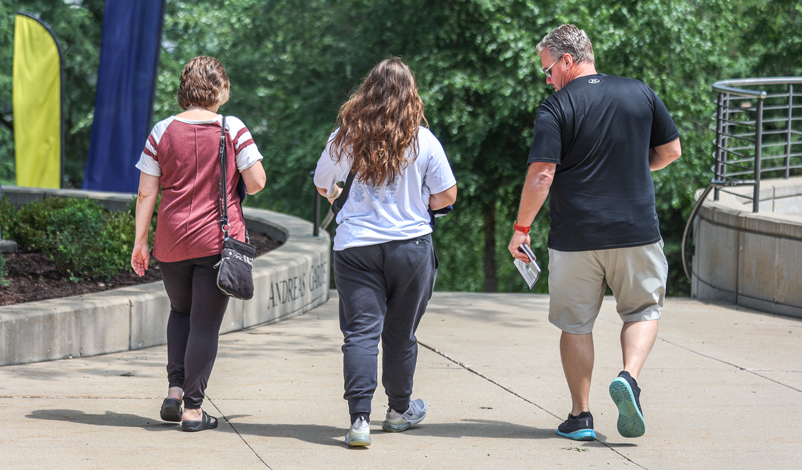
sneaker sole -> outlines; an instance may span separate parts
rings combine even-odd
[[[596,440],[596,435],[594,429],[584,429],[568,433],[564,433],[558,430],[557,434],[561,436],[580,441],[587,441]]]
[[[371,441],[369,439],[367,440],[363,440],[359,439],[361,440],[353,440],[347,443],[349,447],[367,447],[371,445]]]
[[[387,420],[384,421],[382,425],[382,429],[387,432],[401,432],[406,430],[410,428],[410,427],[419,423],[424,419],[426,415],[425,415],[420,418],[416,420],[410,421],[403,420],[404,422],[400,424],[395,424]]]
[[[413,423],[407,422],[400,424],[394,424],[387,422],[389,421],[384,421],[382,425],[382,429],[387,432],[401,432],[406,430],[411,427]]]
[[[412,426],[422,422],[425,418],[428,410],[424,403],[423,414],[420,418],[415,420],[409,421],[404,419],[400,424],[397,424],[385,419],[382,425],[382,429],[387,432],[400,432],[404,431],[408,429]]]
[[[366,447],[371,445],[371,441],[369,436],[356,436],[352,439],[347,439],[346,444],[350,447]]]
[[[645,433],[645,422],[643,417],[635,402],[634,395],[630,386],[625,379],[619,377],[612,381],[609,387],[609,392],[612,399],[618,408],[619,416],[617,424],[617,428],[619,432],[623,437],[634,438],[643,436]]]

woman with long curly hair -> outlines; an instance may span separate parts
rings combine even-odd
[[[348,446],[370,446],[370,422],[371,402],[377,383],[378,344],[381,337],[383,352],[382,383],[388,397],[388,409],[382,427],[387,432],[400,432],[423,420],[427,410],[424,400],[410,400],[417,357],[416,330],[432,294],[438,265],[431,236],[433,219],[430,214],[454,203],[457,194],[456,181],[441,144],[422,123],[428,123],[412,72],[399,58],[389,58],[376,65],[360,87],[340,109],[337,128],[331,136],[317,164],[314,181],[319,192],[333,203],[342,191],[338,183],[346,181],[352,172],[354,177],[336,220],[338,224],[334,240],[333,267],[339,298],[340,327],[343,335],[345,393],[352,424],[344,439]]]

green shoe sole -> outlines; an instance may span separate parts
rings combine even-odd
[[[609,392],[612,399],[618,408],[619,414],[617,425],[618,431],[623,437],[634,438],[643,436],[645,432],[645,422],[642,414],[636,405],[634,395],[631,388],[625,379],[618,377],[609,385]]]

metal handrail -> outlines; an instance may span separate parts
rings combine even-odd
[[[321,199],[322,197],[313,183],[314,194],[313,205],[313,237],[319,237],[320,230],[326,230],[327,228],[334,219],[334,214],[330,208],[327,212],[326,217],[320,222],[321,208]],[[310,171],[310,177],[314,179],[315,170]]]
[[[712,84],[713,91],[718,91],[716,119],[716,137],[713,150],[716,162],[714,166],[714,180],[731,182],[736,185],[753,185],[752,212],[759,212],[759,197],[761,173],[784,171],[784,177],[789,177],[791,169],[797,166],[791,151],[796,142],[792,136],[799,134],[798,123],[802,117],[794,115],[794,109],[799,109],[799,103],[794,103],[794,97],[798,95],[799,86],[796,94],[793,85],[802,85],[802,77],[775,77],[722,80]],[[778,85],[788,86],[785,92],[748,89],[744,87],[766,87]],[[784,166],[779,168],[775,164],[763,166],[763,161],[784,159]],[[714,199],[719,199],[719,188],[715,188]],[[734,114],[745,119],[741,121],[733,119]],[[745,99],[756,99],[755,103],[748,103]],[[748,107],[735,107],[736,102]],[[767,98],[771,100],[769,105],[765,104]],[[741,180],[732,177],[748,177]]]
[[[762,86],[792,84],[802,84],[802,77],[773,77],[769,78],[756,78],[734,79],[723,80],[715,82],[712,86],[713,90],[719,92],[733,94],[741,96],[757,97],[763,99],[767,98],[767,92],[761,91],[748,90],[734,87],[741,86]]]
[[[799,91],[802,87],[802,77],[770,77],[721,80],[714,83],[711,88],[718,93],[716,101],[716,135],[713,145],[714,164],[712,181],[695,204],[683,234],[682,249],[683,268],[690,279],[691,273],[685,251],[690,228],[706,197],[712,191],[716,201],[725,186],[753,186],[752,197],[752,211],[756,213],[760,207],[760,188],[761,174],[775,175],[780,171],[785,179],[790,178],[791,170],[802,169],[801,152],[792,152],[792,147],[802,144],[801,140],[794,140],[793,136],[802,135],[799,124],[802,120],[802,116],[794,116],[794,109],[802,109]],[[765,87],[785,85],[787,90],[781,93],[772,91],[748,89],[743,87]],[[745,128],[752,128],[751,132],[742,132]],[[756,99],[755,103],[744,101],[748,99]],[[734,120],[733,115],[744,120]],[[767,155],[762,156],[765,148]],[[777,161],[783,159],[782,165]]]

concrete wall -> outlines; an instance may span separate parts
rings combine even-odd
[[[0,307],[0,365],[16,364],[70,357],[89,356],[166,344],[166,326],[169,313],[169,303],[162,281],[85,295]],[[221,329],[224,333],[284,319],[303,313],[327,301],[329,281],[330,239],[325,231],[318,238],[312,237],[312,224],[299,218],[264,210],[245,208],[244,213],[248,230],[266,233],[272,238],[283,242],[282,246],[254,260],[255,297],[248,301],[231,299]],[[4,186],[4,196],[17,205],[46,197],[90,197],[111,210],[121,210],[133,199],[133,194],[105,193],[71,190],[45,190]]]
[[[761,181],[760,212],[751,213],[752,202],[743,196],[751,196],[752,187],[727,188],[728,193],[721,192],[719,201],[713,201],[712,194],[701,208],[694,229],[695,252],[693,257],[692,296],[701,299],[718,299],[758,310],[802,318],[802,177],[786,180]]]

